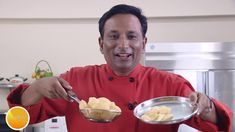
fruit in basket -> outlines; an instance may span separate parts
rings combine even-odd
[[[45,77],[52,77],[53,75],[53,73],[50,66],[48,62],[44,60],[41,60],[36,64],[35,71],[32,75],[32,78],[35,79],[39,79]],[[48,68],[41,69],[39,66],[40,62],[41,64],[42,62],[46,64]]]
[[[35,72],[32,74],[32,78],[36,78],[36,73]]]
[[[35,71],[32,75],[32,78],[35,79],[39,79],[45,77],[49,77],[53,76],[53,73],[51,72],[47,69],[48,70],[43,70],[38,67],[37,67]]]

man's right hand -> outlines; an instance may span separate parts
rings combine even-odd
[[[72,89],[68,82],[61,78],[57,77],[47,77],[49,78],[44,78],[37,80],[30,85],[29,88],[26,89],[22,95],[21,100],[22,105],[27,106],[33,105],[39,102],[43,97],[52,98],[65,98],[63,99],[69,100],[66,90],[67,91]]]

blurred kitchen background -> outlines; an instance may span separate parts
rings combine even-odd
[[[143,1],[137,0],[109,0],[104,1],[96,0],[88,0],[84,1],[80,0],[73,0],[69,1],[63,0],[37,0],[33,1],[29,0],[14,1],[4,0],[0,0],[0,79],[0,83],[8,84],[9,83],[6,79],[12,80],[17,79],[21,82],[26,83],[32,83],[33,80],[31,76],[35,69],[36,63],[41,60],[47,60],[52,68],[54,75],[58,75],[68,70],[74,66],[83,66],[93,64],[101,64],[106,62],[99,50],[98,41],[99,34],[98,29],[98,20],[100,16],[114,5],[122,3],[134,5],[142,8],[144,13],[148,18],[149,25],[147,35],[149,44],[166,43],[195,43],[207,42],[219,43],[225,45],[235,43],[235,0],[183,0],[179,1],[165,0],[147,0]],[[34,128],[34,131],[53,132],[64,132],[66,125],[62,118],[54,118]],[[5,99],[9,91],[13,89],[12,85],[6,85],[0,88],[0,112],[4,114],[8,109]],[[146,56],[143,54],[142,63],[152,65],[147,63]],[[204,46],[208,43],[204,43],[203,48],[210,50],[210,46]],[[234,88],[235,79],[232,77],[231,84]],[[233,61],[228,69],[233,71],[235,67],[231,68]],[[210,70],[210,67],[206,67],[200,70]],[[234,61],[234,55],[230,56],[230,60]],[[235,74],[222,74],[226,77]],[[181,131],[190,131],[183,128]],[[229,49],[229,54],[234,52]],[[19,78],[14,78],[17,73]],[[220,53],[225,50],[219,50]],[[219,85],[222,87],[225,85]]]

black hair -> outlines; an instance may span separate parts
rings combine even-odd
[[[142,13],[142,10],[139,8],[129,5],[124,4],[121,4],[117,5],[113,7],[108,11],[104,14],[103,15],[99,20],[99,30],[101,38],[103,38],[104,32],[104,26],[107,20],[113,16],[119,14],[131,14],[135,16],[139,19],[141,26],[142,30],[142,34],[144,38],[145,37],[147,30],[147,20],[146,15],[145,17]]]

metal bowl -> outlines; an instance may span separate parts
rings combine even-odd
[[[120,112],[118,111],[111,110],[95,109],[85,108],[87,109],[80,109],[81,113],[83,114],[85,118],[91,121],[103,123],[106,123],[111,122],[119,116],[121,115],[121,110]]]
[[[188,98],[177,96],[163,96],[165,97],[154,98],[143,102],[135,107],[134,112],[135,117],[136,117],[142,121],[149,124],[172,124],[181,122],[186,120],[190,118],[197,113],[198,109],[198,107],[197,106],[193,106]],[[173,117],[171,120],[163,121],[147,121],[142,119],[141,117],[144,113],[148,111],[155,106],[166,106],[171,108]]]
[[[84,116],[87,119],[91,121],[103,123],[111,122],[119,116],[121,115],[121,111],[114,110],[110,110],[98,109],[84,108],[86,109],[80,109],[80,111]],[[73,100],[78,104],[80,103],[80,100],[74,92],[70,90],[71,91],[67,91],[69,97]]]

